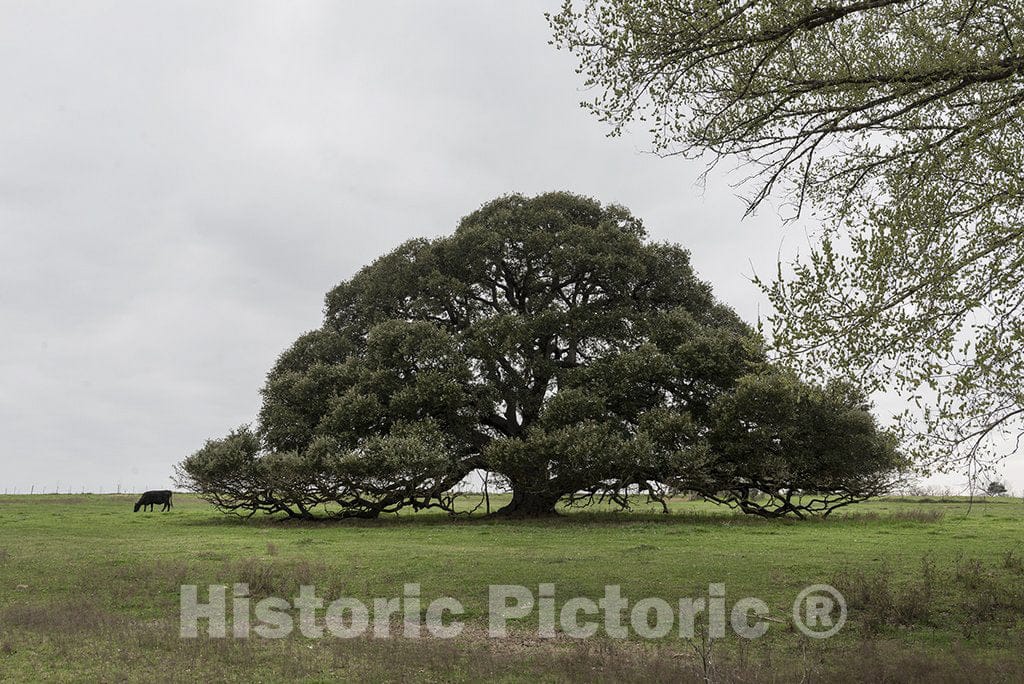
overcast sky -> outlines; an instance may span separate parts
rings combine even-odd
[[[700,164],[648,155],[644,132],[609,140],[604,127],[578,106],[584,93],[570,57],[550,47],[545,14],[559,3],[466,0],[459,2],[60,2],[0,2],[0,490],[136,490],[169,486],[174,464],[211,438],[255,417],[259,388],[275,357],[303,331],[319,326],[324,292],[406,238],[450,233],[460,217],[500,194],[569,190],[625,205],[644,220],[652,236],[689,247],[696,267],[721,298],[752,322],[767,306],[748,278],[754,271],[770,273],[780,250],[786,254],[805,240],[799,226],[786,228],[771,209],[741,222],[742,205],[725,178],[713,175],[703,193],[696,185]],[[1024,484],[1024,470],[1019,462],[1006,471],[1015,485]]]

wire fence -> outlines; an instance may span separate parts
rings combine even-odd
[[[127,485],[117,484],[109,488],[104,487],[94,488],[82,486],[74,486],[58,483],[49,485],[33,485],[17,487],[9,486],[3,487],[2,494],[6,496],[19,495],[46,495],[50,496],[65,495],[137,495],[153,489],[164,489],[168,487],[144,487],[137,484]]]

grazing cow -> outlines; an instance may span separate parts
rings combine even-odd
[[[162,511],[168,511],[172,506],[172,492],[168,490],[156,490],[144,492],[133,508],[136,513],[142,508],[148,506],[151,512],[154,505],[162,505]]]

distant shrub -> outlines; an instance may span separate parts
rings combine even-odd
[[[997,481],[991,481],[984,492],[989,496],[1002,496],[1007,495],[1008,489],[1004,483]]]

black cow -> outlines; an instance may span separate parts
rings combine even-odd
[[[156,490],[144,492],[133,508],[136,513],[142,508],[148,506],[151,512],[154,505],[162,505],[162,511],[168,511],[172,506],[172,492],[168,490]]]

